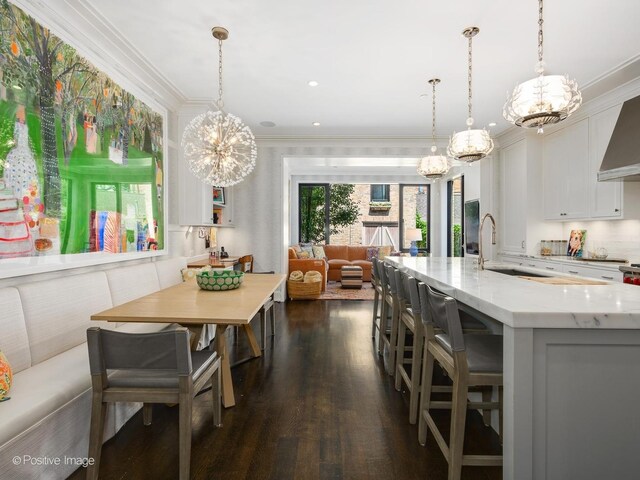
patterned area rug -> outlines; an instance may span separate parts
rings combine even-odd
[[[362,289],[342,289],[340,282],[329,281],[327,285],[326,291],[322,293],[319,299],[322,300],[369,300],[373,301],[375,291],[370,282],[363,282],[363,286]]]

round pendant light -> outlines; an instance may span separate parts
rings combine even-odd
[[[437,153],[438,149],[436,143],[436,86],[440,83],[440,79],[435,78],[428,80],[432,87],[432,139],[431,154],[420,159],[418,163],[417,170],[418,174],[423,176],[428,179],[438,179],[445,175],[449,170],[450,166],[448,158],[444,155],[438,155]]]
[[[194,118],[186,127],[182,139],[182,146],[185,158],[188,162],[190,170],[205,183],[216,186],[227,187],[237,184],[253,171],[256,162],[257,148],[254,137],[249,127],[238,117],[224,111],[222,75],[223,71],[222,54],[222,42],[228,38],[228,31],[222,27],[214,27],[211,34],[218,40],[219,68],[218,98],[216,103],[217,111],[210,110]]]

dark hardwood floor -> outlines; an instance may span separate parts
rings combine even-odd
[[[387,375],[371,339],[371,301],[300,301],[277,305],[276,339],[271,340],[262,358],[243,363],[232,369],[237,405],[223,411],[223,428],[212,428],[212,409],[209,395],[201,395],[194,401],[191,474],[193,479],[427,479],[432,480],[447,479],[447,464],[431,434],[425,448],[417,443],[417,427],[408,424],[408,397],[394,389],[392,378]],[[101,479],[173,479],[178,475],[178,409],[155,404],[152,425],[144,428],[140,411],[103,447],[100,474]],[[477,411],[468,414],[466,453],[496,453],[500,448],[497,435],[483,424]],[[463,467],[463,479],[499,479],[503,474],[501,468]],[[242,334],[230,351],[238,359],[247,355],[245,340]],[[439,419],[446,430],[448,423],[448,412],[443,412]],[[84,478],[85,470],[80,468],[70,478]],[[259,329],[259,322],[253,321],[254,328]]]

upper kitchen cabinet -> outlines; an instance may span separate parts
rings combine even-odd
[[[590,189],[594,189],[594,184],[590,180],[589,133],[589,119],[584,119],[546,136],[543,141],[544,217],[548,220],[559,220],[582,219],[589,217]]]
[[[591,196],[589,206],[590,216],[594,218],[618,218],[622,217],[623,182],[614,181],[602,182],[597,182],[597,175],[621,110],[622,103],[592,116],[589,120],[589,153],[590,165],[588,182],[591,186]]]
[[[213,186],[204,183],[191,172],[182,151],[179,147],[178,166],[179,213],[178,220],[180,225],[194,225],[228,227],[233,227],[233,188],[224,188],[224,202],[214,204],[213,197]],[[198,108],[189,108],[182,109],[178,115],[178,126],[181,138],[186,125],[200,112]],[[217,222],[214,222],[214,212],[216,217]]]

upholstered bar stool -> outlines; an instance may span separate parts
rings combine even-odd
[[[384,291],[384,301],[382,305],[383,310],[380,319],[380,340],[378,344],[378,353],[383,354],[385,345],[389,352],[389,356],[385,365],[388,375],[395,375],[396,355],[396,338],[398,334],[398,318],[400,314],[400,301],[398,297],[398,291],[396,283],[396,268],[389,265],[383,265],[380,270],[383,283],[382,287]]]
[[[372,258],[372,269],[371,282],[374,289],[374,301],[372,323],[372,338],[375,338],[376,329],[379,329],[379,322],[381,317],[380,313],[382,309],[382,304],[381,300],[383,293],[382,285],[379,271],[383,266],[381,261],[376,258]]]
[[[421,311],[417,283],[413,277],[403,272],[398,272],[397,279],[401,310],[399,314],[396,353],[395,389],[400,391],[403,380],[409,392],[410,401],[409,410],[409,423],[416,424],[418,414],[422,360],[424,341],[424,333],[421,318]],[[411,348],[410,363],[405,359],[406,343],[411,338]],[[410,372],[405,368],[408,364],[412,365]],[[407,331],[411,332],[411,336],[407,337]]]
[[[422,372],[422,381],[419,418],[419,443],[425,445],[428,429],[432,432],[449,465],[448,480],[460,480],[462,465],[502,465],[502,455],[463,455],[463,448],[467,408],[500,409],[500,424],[502,424],[502,403],[503,367],[502,336],[486,334],[463,334],[457,303],[455,299],[435,291],[421,282],[418,287],[426,341]],[[453,381],[452,402],[431,401],[432,385],[432,377],[434,362],[438,362]],[[467,403],[467,397],[470,386],[499,386],[500,402]],[[451,418],[449,444],[447,444],[429,412],[430,408],[451,408]]]

